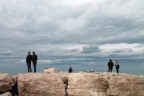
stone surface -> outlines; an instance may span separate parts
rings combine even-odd
[[[35,73],[29,73],[25,74],[18,74],[18,88],[19,96],[65,96],[66,92],[65,91],[65,87],[63,81],[59,78],[57,74],[53,73],[49,74]]]
[[[57,73],[59,77],[63,82],[65,84],[65,88],[66,96],[68,96],[67,90],[68,84],[68,79],[69,73],[67,72],[60,72],[58,73]]]
[[[98,74],[90,73],[71,73],[73,74],[69,74],[68,81],[68,86],[67,93],[68,91],[68,96],[106,96],[106,94],[108,86],[108,81],[102,77],[101,78]]]
[[[144,96],[144,77],[142,76],[137,76],[125,74],[121,74],[111,73],[103,72],[105,73],[77,73],[69,74],[68,81],[68,86],[67,93],[68,91],[68,96]]]
[[[64,83],[64,84],[68,85],[68,79],[69,73],[65,72],[60,72],[58,73],[57,73],[59,77]]]
[[[7,92],[0,95],[1,96],[11,96],[13,95],[9,92]]]
[[[110,96],[144,96],[144,90],[143,92],[144,88],[144,77],[133,76],[127,75],[123,75],[117,74],[117,75],[110,77],[108,81],[109,83],[109,87],[107,91],[107,95]]]
[[[58,71],[54,68],[45,68],[44,71],[44,73],[57,73]]]
[[[100,73],[96,72],[92,73],[85,72],[77,73],[57,72],[59,73],[33,73],[19,74],[14,76],[10,76],[7,74],[0,74],[0,96],[16,96],[19,91],[19,96],[144,96],[144,77],[143,75],[139,76],[133,75],[124,74],[110,73],[106,72]],[[18,92],[17,91],[16,93],[17,89],[18,87]]]
[[[12,89],[12,86],[14,86],[13,78],[9,75],[8,74],[0,73],[0,94],[3,93],[4,93]]]

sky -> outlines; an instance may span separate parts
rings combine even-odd
[[[126,67],[125,70],[129,69],[129,64],[133,69],[138,68],[144,69],[144,11],[144,0],[74,0],[11,0],[0,0],[0,72],[9,72],[21,70],[25,71],[26,69],[25,59],[28,51],[32,52],[35,51],[38,56],[38,65],[41,69],[45,67],[67,68],[70,66],[80,69],[90,66],[102,66],[100,67],[106,66],[106,64],[110,58],[114,61],[117,59]]]

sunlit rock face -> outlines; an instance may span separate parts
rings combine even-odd
[[[75,73],[69,74],[68,81],[68,86],[67,93],[68,91],[68,96],[144,96],[144,77],[142,76],[135,76],[124,74],[120,74],[110,73],[104,72],[106,73]]]
[[[115,75],[111,77],[110,77],[108,81],[109,83],[109,87],[107,91],[107,95],[110,96],[144,96],[144,90],[143,92],[144,88],[144,77],[133,76],[127,75]]]
[[[14,86],[14,82],[12,77],[10,75],[6,74],[0,73],[0,94],[4,93],[12,89],[12,86]]]
[[[98,75],[100,74],[86,73],[72,73],[74,74],[69,74],[68,81],[68,87],[67,92],[68,90],[68,96],[106,96],[106,94],[108,87],[108,81],[102,77],[100,76]]]
[[[29,74],[18,74],[18,90],[19,96],[65,96],[66,92],[65,91],[65,87],[63,81],[57,76],[59,75],[52,73],[54,74],[50,74],[34,73],[29,73],[31,74],[27,73]]]

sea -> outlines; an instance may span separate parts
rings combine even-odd
[[[85,70],[87,71],[91,71],[91,70],[95,72],[107,72],[108,70],[107,64],[108,62],[108,57],[107,59],[87,60],[72,60],[74,59],[62,61],[56,62],[43,62],[40,60],[38,60],[37,67],[37,72],[44,72],[42,71],[46,68],[54,68],[60,72],[68,72],[69,67],[72,67],[74,73],[75,72],[80,72]],[[121,59],[120,61],[119,59],[120,67],[120,73],[125,73],[133,75],[144,75],[144,60],[142,59]],[[27,73],[27,63],[26,65],[25,60],[20,60],[17,59],[13,60],[0,60],[0,73],[7,73],[11,75],[15,75],[21,73]],[[113,67],[113,71],[115,74],[116,70],[115,67]],[[31,65],[32,69],[33,71],[33,65]],[[114,63],[116,62],[114,61],[113,61]]]

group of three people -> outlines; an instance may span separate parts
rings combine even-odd
[[[38,58],[36,54],[35,53],[34,51],[32,55],[31,54],[29,51],[28,54],[26,58],[27,68],[28,66],[28,72],[32,72],[31,63],[32,62],[33,63],[34,71],[35,73],[36,71],[36,67]]]
[[[114,64],[113,63],[111,59],[110,59],[107,65],[108,65],[108,72],[112,72]],[[116,72],[119,73],[120,66],[118,60],[117,59],[115,65],[116,69]]]

